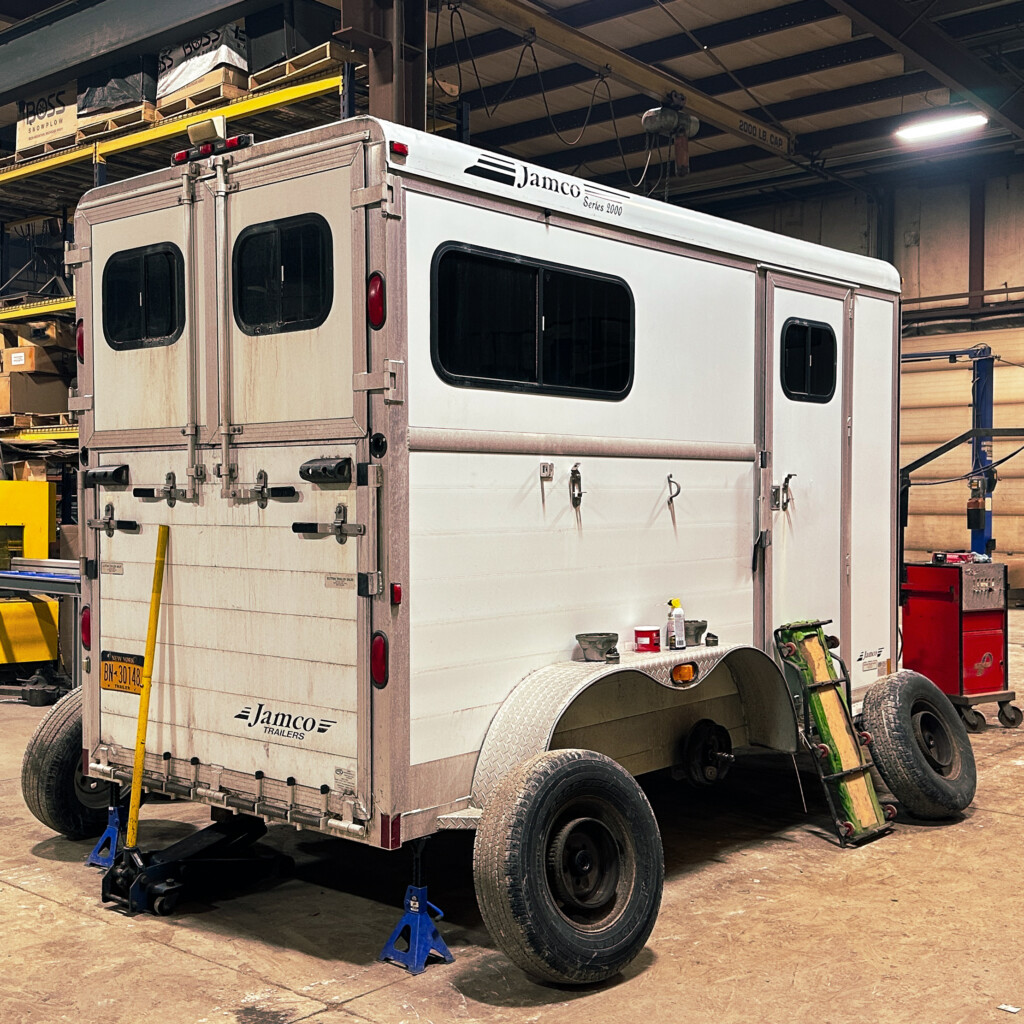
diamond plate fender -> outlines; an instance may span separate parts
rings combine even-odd
[[[742,703],[750,744],[787,752],[799,750],[796,716],[789,688],[775,663],[759,649],[743,645],[664,652],[654,655],[623,654],[619,664],[584,662],[560,662],[535,671],[524,678],[507,697],[492,720],[482,746],[475,771],[472,794],[475,808],[483,808],[504,775],[515,765],[548,747],[560,718],[578,696],[594,683],[625,671],[644,674],[660,685],[678,692],[697,689],[713,670],[722,665],[731,673]],[[682,662],[695,662],[699,669],[697,682],[681,686],[671,682],[671,668]]]

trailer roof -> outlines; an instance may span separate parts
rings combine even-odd
[[[595,184],[590,181],[392,123],[376,120],[386,137],[390,171],[440,181],[540,208],[749,260],[771,267],[895,293],[900,291],[901,278],[895,267],[883,261],[807,242]],[[391,143],[406,144],[407,154],[396,153]]]

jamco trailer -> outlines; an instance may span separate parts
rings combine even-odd
[[[798,751],[803,733],[772,631],[795,620],[832,620],[855,698],[876,707],[876,761],[897,797],[929,815],[965,805],[974,789],[970,748],[944,698],[895,679],[898,274],[889,265],[690,212],[373,119],[361,118],[253,146],[229,139],[179,156],[178,166],[90,191],[77,208],[73,250],[80,329],[78,392],[83,540],[81,690],[69,696],[62,728],[73,733],[79,701],[86,773],[77,785],[130,778],[156,528],[170,527],[145,766],[144,786],[226,810],[390,849],[443,829],[476,829],[475,881],[484,918],[496,942],[522,967],[549,981],[588,982],[612,975],[641,950],[657,915],[662,883],[661,836],[635,775],[673,767],[711,782],[713,765],[747,751]],[[672,596],[719,641],[657,654],[631,651],[634,626],[661,621]],[[103,809],[69,810],[69,793],[37,783],[29,804],[58,831],[103,830]],[[574,637],[595,630],[619,634],[620,660],[584,661]],[[27,782],[38,783],[47,756],[38,743],[26,755]],[[954,764],[935,753],[935,737],[967,748]]]

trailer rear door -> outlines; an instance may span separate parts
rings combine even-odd
[[[144,649],[149,589],[158,523],[170,525],[170,544],[155,668],[148,750],[167,752],[173,772],[195,760],[201,780],[214,773],[219,790],[251,795],[268,807],[321,808],[335,816],[366,813],[369,804],[368,695],[361,693],[357,668],[369,629],[365,604],[358,596],[360,570],[376,561],[376,495],[367,477],[357,485],[365,450],[365,395],[355,400],[352,373],[365,370],[365,327],[361,305],[352,299],[364,289],[363,210],[352,205],[352,193],[362,186],[362,146],[333,144],[312,154],[274,147],[196,182],[202,212],[195,217],[197,241],[210,274],[199,324],[195,381],[209,414],[194,460],[182,442],[139,450],[123,443],[102,459],[130,465],[131,485],[97,484],[95,508],[139,527],[95,530],[99,567],[93,647],[102,684],[101,741],[126,750],[132,743],[137,699],[117,684],[130,677]],[[315,462],[338,467],[326,474],[302,468]],[[175,471],[175,494],[164,487],[167,471]],[[127,429],[138,415],[124,416]]]

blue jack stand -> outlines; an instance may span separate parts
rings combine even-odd
[[[454,958],[438,931],[431,916],[432,910],[438,920],[443,917],[442,911],[427,900],[427,886],[411,886],[407,888],[404,904],[405,912],[380,954],[379,960],[392,962],[404,967],[413,975],[424,972],[427,960],[432,953],[440,957],[447,963],[454,963]],[[408,938],[408,949],[404,951],[397,949],[396,944],[404,932]]]
[[[115,802],[108,807],[108,822],[105,830],[87,859],[87,865],[110,869],[123,842],[124,836],[122,820],[127,811],[125,807]]]
[[[404,913],[379,955],[379,961],[389,961],[406,968],[412,975],[422,973],[431,954],[438,956],[446,963],[454,963],[454,958],[435,925],[434,920],[443,919],[443,912],[428,901],[426,885],[421,885],[421,855],[427,839],[421,838],[413,842],[413,874],[414,884],[407,887],[404,903]],[[402,939],[408,940],[408,948],[402,951],[396,945]]]

